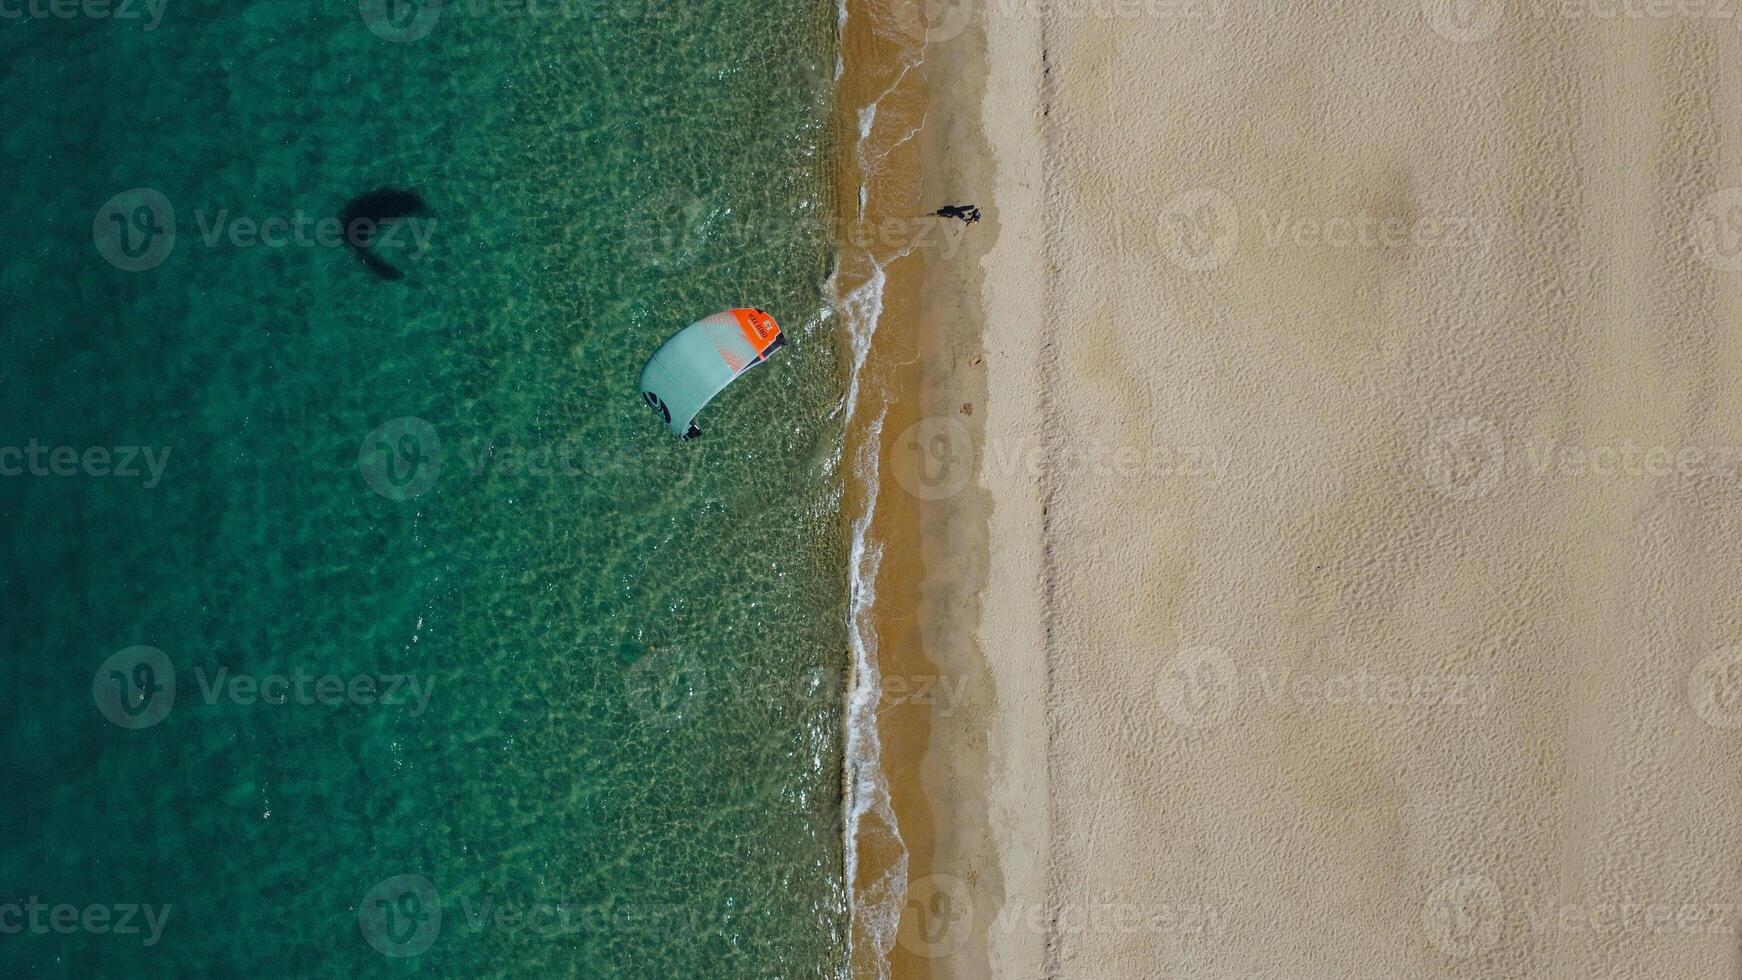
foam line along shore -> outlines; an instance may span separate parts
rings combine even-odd
[[[980,346],[979,261],[998,236],[996,218],[972,227],[931,213],[946,203],[970,202],[991,189],[992,159],[978,128],[985,67],[983,39],[970,7],[852,0],[843,9],[838,127],[849,138],[842,149],[843,258],[837,284],[854,338],[868,341],[854,386],[861,393],[848,438],[858,465],[850,477],[848,514],[854,515],[855,671],[848,730],[849,874],[854,896],[853,976],[913,978],[985,976],[985,914],[998,906],[1002,887],[986,821],[986,736],[992,688],[973,633],[986,577],[987,498],[972,482],[985,413],[984,357]]]
[[[884,699],[882,671],[889,656],[880,619],[911,590],[910,551],[901,529],[905,516],[901,499],[881,492],[879,472],[892,409],[901,418],[892,369],[916,300],[912,262],[899,241],[882,240],[875,234],[881,220],[914,199],[917,168],[909,135],[924,113],[917,71],[924,34],[895,20],[900,8],[878,0],[840,0],[837,111],[840,237],[834,289],[847,341],[842,346],[847,372],[844,518],[850,523],[850,668],[845,725],[843,836],[849,900],[849,968],[853,977],[886,978],[909,869],[912,825],[903,828],[894,808],[886,751],[903,748],[888,741],[880,709]]]

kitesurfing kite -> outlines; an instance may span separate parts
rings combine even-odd
[[[774,318],[762,309],[739,308],[711,315],[690,325],[669,339],[649,360],[641,373],[639,387],[644,401],[663,417],[671,432],[687,440],[702,434],[693,419],[719,392],[756,365],[761,364],[786,343]]]

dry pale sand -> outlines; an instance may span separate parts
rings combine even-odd
[[[929,590],[915,627],[932,664],[988,688],[933,726],[924,764],[937,852],[912,870],[900,948],[938,976],[1114,978],[1742,977],[1742,391],[1742,174],[1742,12],[1735,3],[1143,0],[984,3],[932,9],[927,191],[975,198],[989,213],[968,250],[928,257],[920,350],[928,415],[889,446],[891,474],[919,500]],[[941,495],[920,465],[955,450],[978,460],[975,483]],[[984,405],[962,415],[956,396],[984,384]],[[980,347],[960,343],[963,320],[984,322]]]

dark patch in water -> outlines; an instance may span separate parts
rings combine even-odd
[[[351,199],[341,212],[340,217],[345,241],[371,271],[383,280],[399,280],[405,277],[401,271],[378,256],[373,249],[382,224],[426,213],[426,204],[414,191],[391,188],[381,188]]]

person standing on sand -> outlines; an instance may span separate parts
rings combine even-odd
[[[933,216],[948,218],[957,218],[970,225],[981,219],[981,211],[977,206],[970,204],[963,205],[947,205],[933,212]]]

